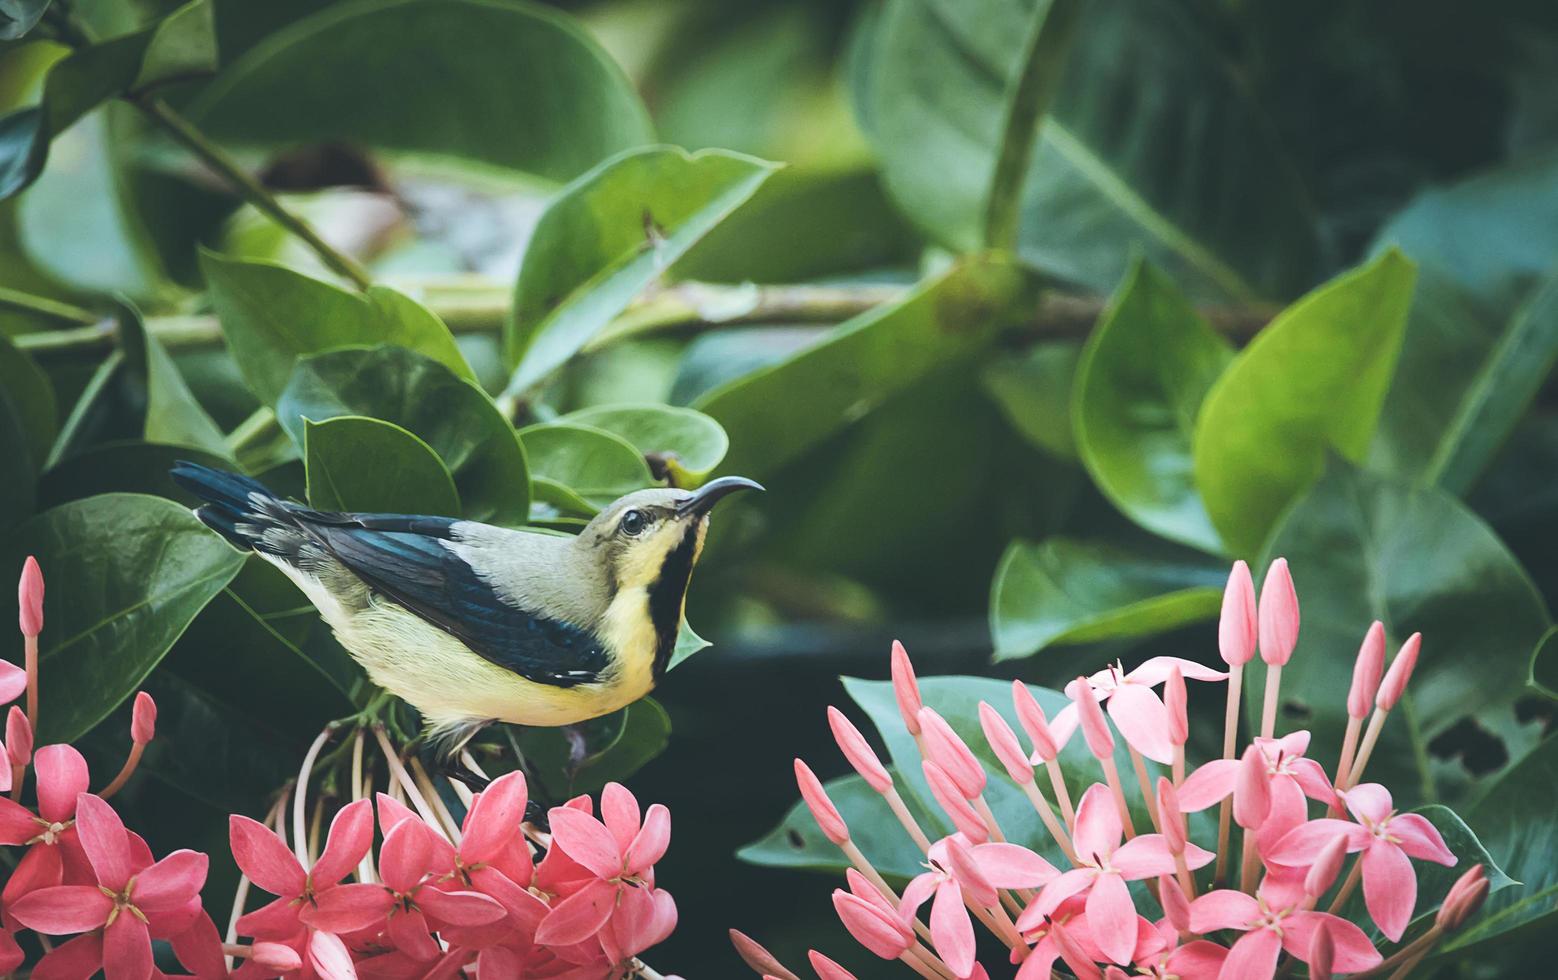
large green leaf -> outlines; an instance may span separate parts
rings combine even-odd
[[[1216,37],[1185,5],[1137,0],[1087,5],[1058,92],[1027,169],[1019,231],[1019,254],[1039,267],[1103,291],[1121,281],[1133,250],[1141,250],[1198,294],[1287,296],[1311,284],[1317,264],[1315,221],[1296,171],[1218,49]],[[893,0],[869,24],[857,49],[852,93],[857,115],[880,157],[889,189],[911,219],[947,246],[965,251],[979,246],[989,185],[1005,128],[1006,96],[1018,71],[1038,0]]]
[[[982,385],[1015,430],[1028,442],[1061,459],[1077,459],[1078,451],[1073,432],[1074,381],[1082,347],[1074,341],[1050,341],[1035,344],[1025,352],[996,354],[981,372]]]
[[[562,422],[531,425],[519,433],[532,474],[561,486],[589,504],[592,510],[601,508],[626,493],[653,485],[654,481],[642,454],[630,443],[615,434],[585,425]]]
[[[4,568],[19,568],[25,555],[36,554],[49,584],[49,598],[41,649],[44,674],[57,680],[43,686],[41,741],[70,741],[91,729],[139,686],[206,604],[230,582],[243,564],[244,557],[203,526],[188,509],[165,499],[131,494],[107,494],[61,505],[24,524],[6,545]],[[9,659],[20,661],[18,640],[3,641]]]
[[[691,155],[678,148],[657,147],[632,151],[604,163],[565,188],[545,211],[528,246],[515,288],[514,305],[505,333],[505,356],[516,369],[508,389],[520,395],[559,367],[595,336],[640,293],[718,223],[748,199],[774,170],[774,165],[751,157],[710,149]]]
[[[340,416],[364,416],[390,422],[418,436],[437,454],[452,475],[467,519],[516,526],[528,520],[529,484],[525,455],[517,435],[483,391],[442,364],[400,346],[382,346],[370,349],[348,348],[301,358],[277,401],[277,420],[299,446],[303,446],[305,420],[319,421]]]
[[[564,416],[559,421],[587,426],[617,435],[631,444],[654,466],[662,468],[676,486],[691,488],[700,485],[723,459],[729,447],[729,437],[716,421],[700,412],[689,409],[657,404],[610,404],[583,409]]]
[[[1558,700],[1558,628],[1553,628],[1543,637],[1532,655],[1529,672],[1529,682],[1532,687],[1549,698]]]
[[[569,180],[614,152],[650,141],[651,131],[646,112],[621,71],[568,17],[538,6],[509,0],[359,0],[334,4],[269,35],[228,66],[190,106],[190,115],[208,134],[236,146],[281,147],[342,141],[389,151],[459,159],[559,181]]]
[[[271,263],[230,259],[204,252],[201,264],[230,350],[246,381],[263,403],[274,405],[300,357],[342,347],[383,343],[406,347],[442,364],[463,378],[475,378],[451,335],[439,318],[415,301],[387,287],[373,286],[365,293],[351,292]]]
[[[304,453],[310,505],[323,510],[460,516],[460,499],[449,471],[435,452],[421,439],[397,425],[372,418],[342,416],[319,422],[305,421]]]
[[[1077,369],[1072,417],[1081,458],[1101,490],[1125,514],[1152,532],[1202,550],[1217,552],[1222,546],[1194,484],[1192,443],[1196,419],[1207,392],[1232,359],[1232,347],[1209,327],[1167,278],[1145,264],[1137,264],[1088,341]]]
[[[52,383],[29,355],[18,349],[8,337],[0,333],[0,393],[9,401],[34,462],[40,464],[46,459],[57,432],[56,400]]]
[[[1150,635],[1215,616],[1220,606],[1221,586],[1227,572],[1212,563],[1179,557],[1152,557],[1114,546],[1053,536],[1037,544],[1018,540],[1009,546],[996,571],[989,605],[996,660],[1028,656],[1054,644],[1091,642],[1102,639]]]
[[[1326,453],[1332,448],[1354,462],[1361,460],[1371,440],[1401,345],[1414,279],[1413,264],[1391,250],[1365,266],[1331,281],[1285,310],[1240,353],[1207,394],[1195,429],[1194,478],[1215,528],[1236,555],[1255,554],[1285,507],[1322,473]]]
[[[48,468],[40,478],[38,486],[39,505],[46,508],[104,493],[125,492],[165,497],[193,507],[201,503],[199,499],[173,482],[169,473],[175,463],[185,460],[216,468],[232,468],[232,461],[226,457],[179,445],[164,445],[139,441],[117,441],[95,446],[68,457]]]
[[[1338,744],[1347,721],[1345,706],[1354,655],[1371,621],[1384,621],[1392,644],[1400,644],[1411,632],[1423,633],[1422,653],[1406,698],[1388,720],[1366,778],[1390,786],[1399,804],[1458,798],[1475,781],[1488,775],[1489,761],[1464,756],[1466,727],[1499,745],[1493,760],[1517,758],[1533,744],[1537,733],[1517,720],[1513,704],[1525,692],[1529,658],[1549,626],[1548,612],[1521,567],[1489,527],[1446,492],[1356,471],[1337,459],[1317,485],[1295,505],[1277,529],[1267,551],[1290,561],[1303,612],[1298,648],[1282,674],[1286,716],[1292,726],[1313,730],[1318,744]],[[1264,683],[1258,677],[1245,682],[1255,691]]]
[[[967,360],[986,347],[1013,313],[1023,289],[1020,271],[1008,261],[993,255],[964,258],[945,273],[921,285],[900,301],[863,314],[792,355],[725,384],[702,396],[694,406],[717,420],[731,436],[732,449],[724,468],[754,477],[775,471],[817,443],[848,426],[895,394],[912,389],[928,375]]]

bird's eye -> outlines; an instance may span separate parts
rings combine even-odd
[[[622,516],[619,526],[622,533],[629,536],[635,536],[641,533],[648,524],[648,517],[643,511],[636,509],[630,509]]]

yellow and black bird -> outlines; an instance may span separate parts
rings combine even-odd
[[[181,461],[171,472],[177,483],[206,502],[194,511],[198,518],[240,550],[252,550],[284,572],[304,593],[373,682],[419,709],[453,776],[471,778],[451,757],[482,727],[495,721],[527,726],[564,726],[608,714],[649,694],[667,667],[681,626],[690,576],[702,550],[712,506],[734,491],[763,488],[745,477],[719,477],[696,490],[648,489],[627,494],[602,510],[576,537],[528,532],[447,517],[323,512],[278,497],[248,477]]]

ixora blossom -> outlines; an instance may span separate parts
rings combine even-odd
[[[109,980],[192,976],[201,980],[260,980],[282,976],[304,980],[507,980],[518,976],[564,980],[664,980],[638,956],[670,935],[678,921],[675,901],[655,883],[655,866],[670,846],[671,814],[660,804],[642,812],[634,794],[615,782],[604,787],[598,820],[589,796],[550,809],[550,831],[525,822],[529,793],[522,773],[500,775],[479,794],[452,782],[448,801],[416,759],[404,760],[381,725],[328,725],[307,752],[295,783],[282,791],[264,822],[236,814],[229,818],[229,846],[242,875],[233,903],[238,914],[223,936],[201,903],[209,858],[193,850],[176,850],[158,860],[107,800],[130,780],[156,731],[156,703],[143,692],[133,700],[127,761],[107,786],[92,794],[87,761],[70,744],[32,745],[37,723],[37,640],[44,627],[42,571],[30,558],[18,588],[27,665],[0,664],[0,705],[26,694],[28,708],[10,710],[0,757],[0,846],[22,848],[0,893],[0,975],[31,964],[31,976],[44,980],[104,976]],[[350,787],[349,798],[330,808],[308,798],[312,787],[328,782]],[[317,764],[329,740],[350,731],[352,740],[332,773]],[[153,962],[153,941],[165,941],[187,974],[164,974]],[[256,890],[275,896],[269,901],[250,900]],[[374,792],[376,774],[388,792]]]
[[[802,797],[824,835],[845,855],[849,889],[834,892],[834,907],[847,930],[867,951],[933,980],[983,979],[976,922],[1002,947],[1021,980],[1067,975],[1088,980],[1140,976],[1186,980],[1271,980],[1303,964],[1309,976],[1358,975],[1403,977],[1475,913],[1490,887],[1480,864],[1465,871],[1443,900],[1431,926],[1386,957],[1359,923],[1342,916],[1361,881],[1367,917],[1386,940],[1400,942],[1419,911],[1415,860],[1453,866],[1458,860],[1425,816],[1397,812],[1385,787],[1361,781],[1388,715],[1401,698],[1421,652],[1421,636],[1409,637],[1387,669],[1385,630],[1376,622],[1365,635],[1347,704],[1349,721],[1335,778],[1311,755],[1309,731],[1275,732],[1282,670],[1297,649],[1300,621],[1297,593],[1285,560],[1270,567],[1259,600],[1247,565],[1235,563],[1225,593],[1217,642],[1226,673],[1182,658],[1154,658],[1127,672],[1119,664],[1066,685],[1067,704],[1049,720],[1024,684],[1014,683],[1012,713],[1030,738],[1027,749],[997,708],[981,701],[976,718],[944,716],[925,704],[907,652],[895,642],[891,663],[894,694],[904,728],[915,744],[932,798],[956,831],[934,840],[900,798],[894,771],[883,764],[864,735],[835,707],[828,722],[846,760],[885,801],[927,869],[898,892],[868,861],[821,781],[801,759],[794,762]],[[1186,775],[1187,680],[1228,683],[1223,755]],[[992,776],[959,732],[982,734],[1004,773],[1034,807],[1036,826],[1002,827],[986,800]],[[1240,751],[1238,735],[1243,669],[1258,653],[1267,669],[1257,734]],[[1082,789],[1074,812],[1057,756],[1078,729],[1101,776]],[[750,937],[732,930],[738,953],[762,977],[800,978]],[[1219,808],[1215,852],[1190,841],[1185,814]],[[1116,728],[1140,793],[1134,817],[1117,762]],[[851,976],[823,953],[811,951],[810,966],[824,980]],[[1034,773],[1043,764],[1054,798],[1046,798]],[[1058,868],[1021,839],[1065,859]],[[1165,769],[1153,783],[1148,761]]]

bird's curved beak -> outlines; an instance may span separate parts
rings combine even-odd
[[[737,476],[727,476],[708,482],[675,504],[677,516],[698,515],[705,514],[711,510],[715,504],[728,495],[743,490],[764,490],[763,486],[752,480]]]

